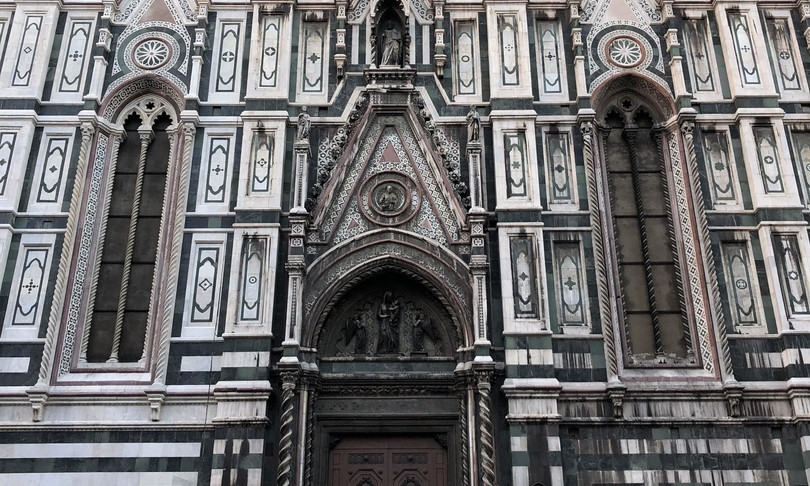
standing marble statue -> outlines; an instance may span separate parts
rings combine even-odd
[[[480,138],[480,117],[474,106],[471,106],[466,118],[467,122],[467,128],[468,142],[478,142]]]
[[[301,109],[301,113],[298,116],[297,123],[296,140],[308,140],[310,132],[310,117],[307,112],[307,107],[303,106]]]
[[[382,42],[383,48],[380,65],[395,66],[400,64],[402,34],[395,28],[393,20],[386,23],[386,28],[382,35]]]
[[[382,302],[378,308],[379,334],[378,353],[398,353],[400,345],[399,332],[400,308],[398,299],[393,296],[392,292],[388,291],[384,295]]]

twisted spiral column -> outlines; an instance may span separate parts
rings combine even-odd
[[[468,423],[467,416],[468,410],[466,398],[466,390],[462,390],[459,400],[460,432],[461,458],[461,484],[464,486],[470,486],[469,478],[470,476],[469,461],[469,444]]]
[[[142,194],[147,150],[153,136],[150,126],[148,132],[139,130],[141,144],[131,212],[130,221],[124,259],[122,277],[111,351],[107,363],[117,363],[119,359],[119,352],[123,326],[123,322],[127,299],[133,254]]]
[[[495,486],[496,482],[494,455],[494,427],[492,422],[491,405],[491,372],[479,372],[477,375],[478,403],[480,427],[481,453],[480,452],[482,474],[481,475],[481,486]]]
[[[315,387],[310,384],[308,401],[305,445],[305,467],[304,486],[314,486],[313,479],[313,455],[312,446],[314,437],[315,421],[315,417],[314,406],[317,399],[317,391]]]
[[[50,311],[48,328],[45,341],[38,379],[36,386],[46,386],[50,375],[49,371],[54,359],[56,334],[58,334],[66,292],[68,272],[72,263],[73,248],[75,243],[80,204],[86,179],[91,145],[96,130],[91,122],[83,122],[80,127],[82,138],[69,211],[63,242],[57,277],[53,294],[53,299]]]
[[[598,294],[599,310],[602,322],[602,331],[606,345],[606,365],[609,382],[618,382],[618,362],[616,352],[615,330],[613,325],[608,282],[608,274],[603,236],[603,221],[600,202],[600,187],[598,181],[594,148],[595,125],[593,121],[585,121],[579,124],[583,140],[583,150],[588,190],[588,201],[590,216],[590,221]]]
[[[711,249],[710,238],[705,210],[704,200],[699,191],[700,187],[694,139],[694,123],[690,121],[684,121],[681,125],[681,133],[685,144],[691,188],[692,199],[694,203],[701,243],[704,263],[711,296],[711,305],[715,321],[715,328],[720,346],[720,362],[724,381],[736,382],[733,371],[725,322],[723,311],[720,305],[721,299],[714,258]]]
[[[196,132],[196,124],[189,122],[184,122],[182,126],[182,157],[180,161],[180,172],[176,179],[176,190],[165,198],[162,213],[168,216],[167,206],[172,213],[170,232],[169,246],[170,250],[168,269],[163,274],[167,275],[165,289],[162,294],[163,302],[163,307],[159,323],[157,346],[157,358],[155,383],[164,384],[168,364],[169,344],[178,279],[184,226],[194,143]],[[144,360],[152,334],[152,318],[150,310],[145,337],[144,350],[141,360]],[[170,160],[174,160],[176,142],[170,136]],[[159,239],[158,248],[162,248],[164,239],[162,231]],[[169,199],[173,194],[174,198],[173,206],[168,206]],[[154,281],[158,279],[157,271],[155,272]]]
[[[277,474],[277,486],[290,486],[292,478],[293,454],[294,449],[293,432],[293,425],[294,397],[297,379],[297,375],[292,372],[286,372],[282,374],[282,391],[281,408],[282,412],[280,422],[279,462]]]
[[[663,341],[660,329],[654,282],[653,280],[651,258],[649,250],[649,243],[646,222],[646,214],[641,196],[641,188],[636,147],[637,127],[625,126],[624,135],[627,141],[629,150],[633,189],[638,218],[638,224],[642,248],[642,255],[651,318],[655,350],[658,356],[663,355]]]

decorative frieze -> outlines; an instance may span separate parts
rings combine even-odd
[[[716,208],[723,206],[739,206],[739,185],[737,177],[736,166],[729,144],[728,131],[705,131],[702,135],[704,160],[708,177],[712,204]]]
[[[214,41],[209,92],[209,99],[215,96],[219,103],[237,103],[240,99],[243,53],[245,23],[243,18],[234,15],[220,14],[217,23]]]
[[[200,165],[199,183],[197,191],[196,212],[228,212],[230,204],[230,194],[235,142],[233,132],[219,132],[207,130],[203,147],[203,155]]]
[[[738,71],[741,82],[744,87],[757,86],[761,84],[761,79],[756,56],[756,48],[755,48],[748,17],[744,13],[733,11],[728,11],[727,16],[730,29],[738,67]]]
[[[538,81],[540,101],[556,101],[568,99],[566,58],[562,37],[561,23],[557,20],[541,21],[539,19],[536,23],[536,38]]]
[[[92,44],[94,23],[93,19],[85,19],[77,18],[71,20],[65,30],[66,35],[63,41],[63,46],[57,70],[57,78],[54,83],[52,98],[59,97],[60,101],[68,99],[76,101],[80,101],[82,97],[87,68],[89,64],[90,48]]]
[[[588,321],[588,307],[587,288],[584,269],[584,262],[581,241],[572,239],[555,239],[552,244],[552,248],[554,264],[554,279],[558,324],[563,333],[573,330],[568,326],[575,326],[581,329],[587,329]]]
[[[712,38],[707,17],[691,19],[684,19],[683,35],[686,59],[688,63],[691,83],[691,91],[696,98],[706,97],[712,98],[721,96],[720,87]]]
[[[785,188],[783,183],[778,150],[772,126],[754,126],[752,129],[756,146],[760,172],[765,193],[768,194],[785,192]]]
[[[44,302],[47,297],[47,291],[55,235],[51,234],[38,235],[32,234],[22,235],[18,252],[12,287],[6,311],[2,334],[3,339],[36,338],[39,332],[39,325],[42,319]]]
[[[802,90],[802,84],[799,77],[803,78],[796,60],[801,58],[796,56],[792,29],[790,26],[789,18],[769,18],[766,22],[772,56],[774,71],[777,81],[777,87],[781,93],[792,91],[798,91]]]
[[[479,68],[480,62],[477,56],[477,22],[472,19],[459,20],[454,21],[454,68],[454,88],[456,96],[474,96],[479,94]]]
[[[810,132],[804,131],[793,131],[792,135],[794,154],[794,164],[800,176],[800,185],[804,199],[805,206],[810,206]]]
[[[549,209],[555,210],[578,209],[578,197],[571,137],[569,132],[554,132],[548,131],[543,133],[545,154],[546,179],[548,203]]]
[[[499,70],[501,79],[502,86],[518,86],[520,83],[520,74],[519,70],[520,56],[518,41],[518,22],[516,14],[501,14],[497,16],[497,23],[501,65]]]
[[[527,153],[525,132],[514,132],[510,133],[504,133],[503,137],[504,151],[504,156],[503,160],[505,172],[507,177],[506,182],[506,190],[508,198],[524,198],[528,195],[527,182]]]
[[[14,87],[25,87],[29,86],[34,65],[35,58],[40,40],[44,16],[39,14],[26,15],[23,28],[21,40],[17,54],[16,64],[13,72],[11,85]]]
[[[258,86],[260,88],[277,88],[279,85],[280,61],[280,54],[283,47],[281,44],[284,16],[279,14],[263,15],[259,20],[261,28],[260,33],[260,41],[261,43],[259,55],[260,60]]]
[[[223,279],[226,235],[222,234],[199,233],[193,235],[188,269],[187,286],[185,291],[184,326],[182,332],[183,337],[197,337],[210,339],[215,331],[215,327],[219,321],[219,313]]]
[[[728,299],[729,317],[738,332],[748,333],[762,330],[765,325],[761,316],[761,296],[756,276],[756,272],[749,242],[745,240],[721,241],[721,253],[723,261],[723,270],[725,274],[725,283]]]
[[[15,144],[17,140],[17,133],[12,131],[4,131],[0,133],[0,196],[5,195],[6,189],[8,185],[9,177],[12,172],[15,150]]]
[[[37,165],[34,175],[34,182],[28,205],[29,211],[55,212],[62,212],[63,193],[67,180],[66,173],[71,154],[73,136],[73,132],[53,132],[46,129],[39,150]]]
[[[797,315],[810,315],[810,302],[808,302],[806,274],[803,267],[802,252],[799,247],[799,239],[796,234],[782,233],[774,233],[772,237],[773,247],[777,265],[777,271],[782,290],[782,294],[789,317]]]
[[[303,20],[300,27],[301,35],[298,65],[299,81],[298,85],[299,99],[313,101],[326,99],[328,84],[325,79],[328,73],[329,43],[329,23],[325,21],[314,21]]]

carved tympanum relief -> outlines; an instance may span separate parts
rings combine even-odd
[[[401,356],[414,358],[434,356],[450,356],[455,348],[453,335],[450,329],[451,319],[441,304],[422,286],[401,273],[388,272],[367,280],[351,290],[349,295],[336,305],[328,317],[320,338],[318,346],[321,356],[344,357],[384,357]]]

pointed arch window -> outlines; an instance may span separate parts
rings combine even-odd
[[[682,251],[677,234],[678,223],[672,210],[672,188],[671,175],[666,163],[669,143],[667,133],[654,120],[655,111],[634,98],[622,96],[615,99],[603,119],[602,130],[604,173],[610,209],[608,239],[614,260],[612,272],[617,285],[617,299],[628,366],[692,366],[696,364],[692,326],[684,297],[685,291],[681,268]]]
[[[89,362],[138,362],[144,358],[149,312],[155,275],[155,268],[169,159],[171,118],[165,112],[151,120],[142,118],[139,114],[133,114],[127,118],[124,125],[126,136],[121,144],[114,169],[111,168],[112,189],[105,204],[106,230],[100,243],[100,254],[97,260],[97,289],[80,359]]]
[[[164,383],[168,360],[168,344],[173,318],[195,128],[193,123],[179,122],[177,114],[181,101],[173,89],[154,79],[142,79],[112,95],[107,102],[103,117],[114,122],[85,120],[82,125],[82,140],[70,210],[46,340],[53,343],[44,356],[39,383],[97,384],[129,382],[139,384]],[[138,94],[144,91],[164,93],[166,97],[156,94]]]

